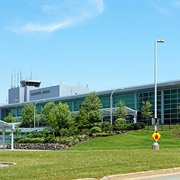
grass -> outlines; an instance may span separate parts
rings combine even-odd
[[[140,130],[136,131],[133,131],[120,135],[104,137],[100,138],[96,138],[78,145],[78,146],[71,147],[69,150],[108,150],[131,149],[151,149],[152,145],[154,141],[152,135],[155,132],[151,131]],[[160,148],[180,148],[180,142],[179,138],[175,138],[175,137],[169,135],[169,131],[162,131],[164,132],[159,132],[161,136],[158,142]]]
[[[16,165],[0,168],[0,179],[5,180],[15,179],[22,180],[26,179],[27,180],[33,179],[34,180],[68,180],[80,178],[85,178],[89,177],[94,178],[100,178],[107,175],[151,170],[178,167],[180,163],[180,143],[179,138],[175,138],[169,135],[169,132],[160,132],[161,136],[160,140],[158,142],[160,146],[160,151],[152,151],[152,145],[153,143],[152,132],[144,131],[134,131],[119,135],[93,139],[62,151],[16,151],[0,151],[0,162],[16,162]]]

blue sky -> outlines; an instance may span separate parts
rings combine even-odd
[[[60,84],[76,86],[77,85],[84,87],[88,85],[91,91],[98,91],[154,83],[154,41],[157,39],[162,39],[166,42],[163,44],[158,44],[158,82],[162,82],[180,79],[180,1],[174,0],[168,0],[164,1],[156,0],[90,0],[0,0],[0,59],[1,63],[0,80],[0,103],[5,103],[8,95],[8,90],[12,85],[17,85],[17,74],[21,72],[23,79],[31,78],[42,81],[42,87]],[[13,73],[13,84],[11,79]]]

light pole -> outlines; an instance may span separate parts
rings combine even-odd
[[[117,90],[124,89],[122,88],[118,88],[114,89],[111,93],[110,98],[110,122],[112,125],[112,121],[113,109],[113,100],[112,96],[113,98],[113,93]]]
[[[34,105],[34,129],[36,126],[35,124],[36,120],[36,107],[37,103],[41,101],[45,101],[45,99],[40,99],[42,100],[37,100]]]
[[[154,129],[156,133],[158,131],[158,127],[157,112],[157,43],[164,43],[164,40],[155,40],[154,45],[154,81],[155,93],[154,98],[155,96],[154,103]],[[157,142],[154,142],[153,147],[154,150],[159,150],[159,146]]]

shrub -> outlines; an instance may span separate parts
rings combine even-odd
[[[109,136],[109,133],[103,132],[99,133],[96,133],[96,137],[102,137]]]
[[[46,129],[42,131],[41,132],[42,137],[46,137],[51,136],[52,137],[53,136],[51,131],[50,130],[46,130]]]
[[[64,137],[60,138],[60,142],[63,144],[65,144],[70,146],[74,145],[73,144],[74,137],[70,136],[72,137]]]
[[[73,143],[74,145],[79,143],[79,138],[77,137],[75,137],[73,141]]]
[[[20,138],[16,141],[15,139],[15,142],[20,143],[26,143],[26,142],[25,138]]]
[[[30,133],[26,136],[29,138],[35,138],[42,137],[41,133]]]
[[[113,129],[113,127],[111,123],[106,121],[102,123],[102,131],[112,131]]]
[[[175,137],[180,137],[180,125],[178,123],[175,127],[175,128],[170,131],[170,135],[174,136]]]
[[[69,134],[69,130],[66,128],[62,128],[60,131],[60,135],[63,136],[68,136]]]
[[[127,126],[126,125],[126,120],[123,118],[120,118],[116,119],[116,120],[114,124],[114,129],[117,130],[125,130]]]
[[[85,134],[81,134],[83,135],[79,135],[77,136],[80,141],[83,141],[87,139],[87,135]]]
[[[73,142],[74,138],[72,137],[67,137],[66,140],[66,144],[70,146],[74,145],[73,144]]]
[[[132,126],[133,130],[136,130],[141,129],[141,126],[137,123],[133,123]]]
[[[92,127],[90,130],[91,134],[95,133],[99,133],[103,131],[102,130],[100,127],[94,126],[96,127]]]
[[[51,135],[43,138],[43,143],[53,142],[52,141],[52,139],[55,137]]]
[[[138,125],[139,123],[140,129],[146,128],[145,127],[145,123],[141,122],[137,122]]]
[[[42,142],[43,138],[32,138],[31,141],[31,143],[38,143]]]
[[[43,141],[43,138],[20,138],[14,141],[17,143],[39,143]]]
[[[58,140],[60,140],[60,143],[65,144],[67,144],[66,138],[67,139],[66,137],[62,137]]]

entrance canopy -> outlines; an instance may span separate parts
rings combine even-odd
[[[109,116],[111,111],[111,108],[104,108],[100,110],[102,114],[102,115],[106,115]],[[132,115],[133,116],[137,115],[137,111],[128,107],[126,107],[128,115]],[[114,106],[112,109],[112,113],[113,115],[116,108]]]
[[[100,109],[101,114],[104,116],[113,116],[114,114],[114,112],[116,108],[114,106],[112,109],[112,115],[111,112],[111,108],[104,108]],[[137,121],[137,110],[132,109],[126,106],[127,111],[128,115],[132,115],[134,118],[134,123],[138,122]],[[74,111],[70,113],[76,114],[80,111]]]
[[[5,149],[5,132],[8,131],[9,132],[10,130],[11,134],[11,149],[14,149],[14,131],[15,127],[19,125],[20,123],[21,122],[13,123],[8,123],[1,120],[0,121],[0,130],[3,134],[3,142],[2,146],[3,144],[3,149]]]

